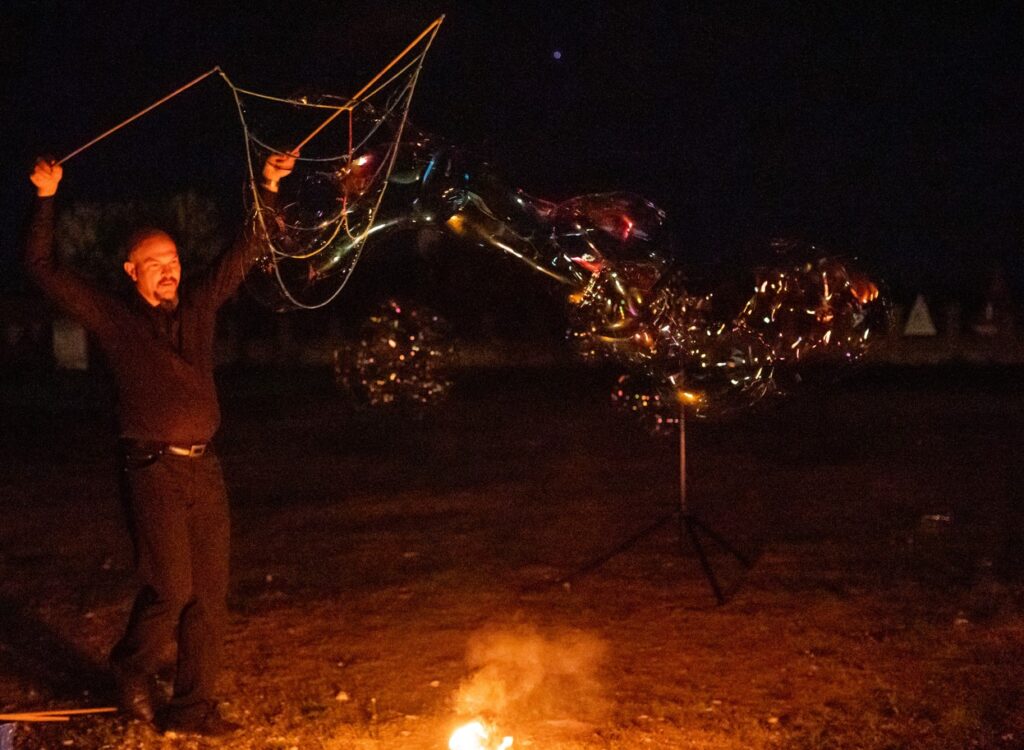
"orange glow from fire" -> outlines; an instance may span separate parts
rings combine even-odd
[[[513,745],[513,738],[509,736],[504,736],[498,744],[493,744],[490,730],[480,721],[474,721],[457,728],[451,735],[448,745],[450,750],[507,750]]]

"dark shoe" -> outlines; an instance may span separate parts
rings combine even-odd
[[[151,700],[149,675],[130,671],[115,665],[112,668],[115,685],[116,699],[120,710],[132,719],[148,722],[152,722],[154,718],[154,712]]]
[[[183,734],[192,734],[210,737],[226,736],[240,729],[241,725],[225,719],[220,714],[215,703],[211,702],[205,702],[183,707],[172,706],[161,712],[157,725],[159,730],[163,733],[173,732]]]

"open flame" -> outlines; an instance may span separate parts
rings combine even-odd
[[[458,727],[451,735],[448,745],[450,750],[508,750],[513,744],[513,736],[504,736],[499,743],[496,737],[492,740],[491,731],[482,721],[477,720]]]

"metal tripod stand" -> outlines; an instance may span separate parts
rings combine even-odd
[[[565,585],[577,578],[595,570],[616,556],[628,550],[645,538],[671,522],[677,522],[679,531],[679,549],[682,553],[687,542],[692,546],[698,557],[701,567],[719,605],[724,604],[727,599],[708,557],[702,535],[737,560],[744,569],[749,569],[752,565],[751,561],[718,532],[703,521],[689,508],[687,493],[686,439],[685,408],[680,405],[678,429],[679,459],[679,490],[678,505],[672,510],[624,540],[614,547],[561,579],[559,583]]]

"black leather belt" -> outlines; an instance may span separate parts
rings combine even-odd
[[[124,438],[121,442],[126,454],[132,455],[147,454],[157,456],[162,454],[192,458],[199,458],[206,454],[210,443],[200,443],[188,445],[180,445],[156,442],[134,440]]]

